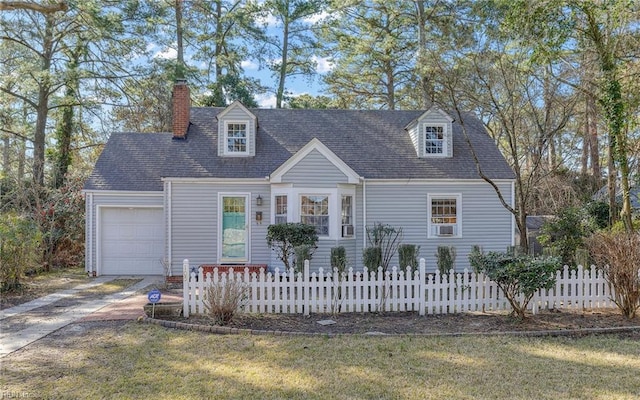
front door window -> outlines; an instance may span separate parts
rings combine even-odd
[[[247,209],[247,196],[222,196],[222,248],[221,261],[247,261],[248,248]]]

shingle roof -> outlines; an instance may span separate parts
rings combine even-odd
[[[391,111],[251,109],[258,121],[255,157],[234,158],[217,156],[217,114],[225,108],[192,108],[187,140],[170,140],[170,134],[113,134],[84,189],[127,190],[162,190],[161,177],[265,178],[311,140],[317,138],[361,176],[370,179],[479,179],[477,170],[459,123],[453,122],[453,158],[418,158],[405,127],[414,120],[422,115],[425,111]],[[480,122],[468,114],[464,118],[468,133],[485,174],[493,179],[513,179],[513,172]]]
[[[163,191],[163,184],[161,180],[161,174],[168,150],[172,141],[172,133],[114,133],[110,137],[84,187],[85,190]]]

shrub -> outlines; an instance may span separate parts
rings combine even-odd
[[[624,315],[629,319],[634,318],[640,305],[640,234],[636,234],[621,232],[595,233],[588,241],[590,250],[593,257],[603,270],[606,278],[615,291],[614,302]]]
[[[368,247],[363,249],[363,263],[366,268],[370,271],[375,270],[381,266],[382,258],[382,252],[380,247]]]
[[[295,267],[295,248],[302,245],[306,245],[310,247],[310,256],[317,247],[318,237],[314,226],[300,223],[284,223],[282,224],[274,224],[269,226],[267,232],[267,243],[270,248],[275,251],[278,258],[283,262],[286,269],[288,270]]]
[[[438,246],[436,255],[437,259],[437,267],[441,275],[448,274],[450,270],[454,269],[456,256],[457,254],[455,247],[442,246]]]
[[[294,247],[295,258],[295,262],[293,267],[296,272],[302,272],[304,267],[305,260],[311,260],[312,258],[313,251],[315,248],[308,244],[305,244]]]
[[[41,239],[41,236],[35,224],[27,218],[10,213],[0,214],[0,291],[5,291],[19,289],[21,286],[21,279],[25,271],[35,267],[39,257],[38,250]]]
[[[397,251],[402,239],[402,228],[396,228],[389,225],[379,223],[375,223],[372,227],[367,227],[367,238],[370,247],[380,248],[380,263],[375,267],[381,266],[386,272],[393,257]]]
[[[330,260],[332,269],[337,269],[340,276],[346,269],[347,261],[346,250],[344,246],[331,247],[331,253]]]
[[[403,244],[398,247],[399,263],[399,267],[402,268],[411,267],[414,271],[418,266],[418,257],[420,248],[421,247],[413,244]]]
[[[204,304],[207,315],[217,324],[222,325],[226,325],[231,322],[237,311],[243,306],[247,296],[247,284],[236,278],[232,275],[222,275],[222,280],[215,283],[212,282],[206,291],[206,297]]]
[[[570,207],[561,211],[554,219],[543,224],[538,240],[544,246],[550,247],[555,254],[559,254],[564,264],[571,265],[575,265],[575,259],[576,249],[586,246],[584,240],[592,234],[596,227],[594,220],[585,211],[575,207]]]
[[[477,272],[482,272],[499,286],[512,308],[512,314],[520,318],[524,318],[528,304],[535,293],[541,289],[550,289],[556,282],[556,272],[561,266],[559,257],[551,257],[536,258],[526,255],[511,255],[506,253],[492,252],[484,254],[474,249],[469,256],[470,263]]]

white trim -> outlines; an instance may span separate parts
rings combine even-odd
[[[85,194],[94,194],[110,196],[155,196],[160,197],[164,196],[164,190],[156,191],[122,191],[100,190],[83,190],[82,193]]]
[[[216,258],[218,264],[225,263],[239,263],[237,264],[251,263],[251,242],[252,212],[252,194],[249,192],[218,192],[217,218],[218,216],[217,227],[217,254]],[[222,259],[222,245],[223,235],[222,231],[223,215],[223,197],[245,197],[245,223],[246,235],[245,242],[246,252],[244,260],[238,260]]]
[[[360,181],[360,176],[350,167],[318,139],[314,138],[279,167],[269,176],[272,183],[281,183],[283,175],[285,174],[314,150],[318,151],[347,177],[347,182],[350,184],[358,184]]]
[[[367,208],[366,189],[366,185],[368,181],[368,180],[364,179],[362,180],[363,194],[363,227],[362,225],[363,232],[362,230],[363,249],[367,247],[367,233],[366,229],[367,223]]]
[[[468,184],[487,184],[482,178],[474,179],[415,179],[411,178],[401,179],[372,179],[368,178],[367,181],[369,185],[421,185],[436,185],[440,184],[445,185]],[[493,179],[492,181],[498,184],[507,183],[512,184],[514,183],[514,179]]]
[[[462,202],[462,193],[429,193],[427,196],[427,239],[459,238],[463,238],[462,229],[463,226],[462,221],[463,217]],[[452,199],[456,198],[456,218],[455,231],[454,235],[433,235],[432,230],[433,225],[431,221],[432,214],[432,200],[437,199]]]
[[[511,215],[511,245],[515,247],[516,236],[515,232],[516,230],[516,224],[515,215],[507,210]],[[515,202],[515,179],[512,183],[511,188],[511,202],[510,206],[514,208]],[[521,234],[520,237],[521,239]]]
[[[102,219],[101,212],[103,208],[110,209],[120,208],[135,209],[163,209],[165,205],[143,205],[145,206],[137,205],[112,205],[98,205],[95,207],[96,211],[96,225],[95,229],[96,233],[95,237],[96,241],[96,274],[97,276],[101,275],[102,271],[101,258],[102,253],[101,246],[101,235]]]
[[[250,139],[252,132],[250,132],[251,128],[249,120],[236,120],[225,120],[220,122],[223,124],[223,141],[224,145],[222,149],[221,156],[236,157],[245,157],[250,156]],[[228,146],[228,139],[229,141],[228,131],[229,125],[233,124],[240,125],[245,125],[245,151],[229,151]]]
[[[164,177],[160,179],[165,182],[169,181],[179,183],[218,183],[247,184],[268,184],[268,177],[262,178],[214,178],[208,177],[204,178],[184,177]]]
[[[419,153],[421,158],[448,158],[449,151],[448,139],[451,134],[451,123],[445,123],[424,121],[419,124],[419,129],[418,133],[419,137],[422,136],[422,140],[418,140],[419,145],[421,142],[421,148],[419,149]],[[426,153],[426,145],[427,141],[425,127],[442,127],[442,139],[437,139],[438,141],[442,140],[442,153]]]
[[[222,111],[216,115],[216,119],[219,121],[231,110],[235,108],[239,108],[244,112],[246,113],[248,118],[252,119],[255,122],[258,118],[244,106],[240,101],[236,100],[233,102]]]

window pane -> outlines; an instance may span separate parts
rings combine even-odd
[[[341,215],[342,219],[342,224],[345,225],[351,225],[353,224],[352,219],[353,219],[352,212],[353,214],[352,207],[352,196],[342,196],[342,211]]]
[[[287,222],[287,195],[279,195],[275,197],[275,223],[278,224]]]
[[[329,219],[328,204],[329,206],[328,196],[324,195],[316,195],[314,196],[301,196],[300,219],[302,223],[309,224],[315,226],[318,235],[329,235]]]
[[[457,212],[456,199],[432,199],[432,202],[431,206],[432,210],[431,215],[431,222],[437,224],[455,224],[457,221]]]
[[[442,126],[425,126],[425,154],[442,154],[444,151],[444,130]]]
[[[227,152],[247,152],[246,145],[247,141],[246,124],[227,124]]]

